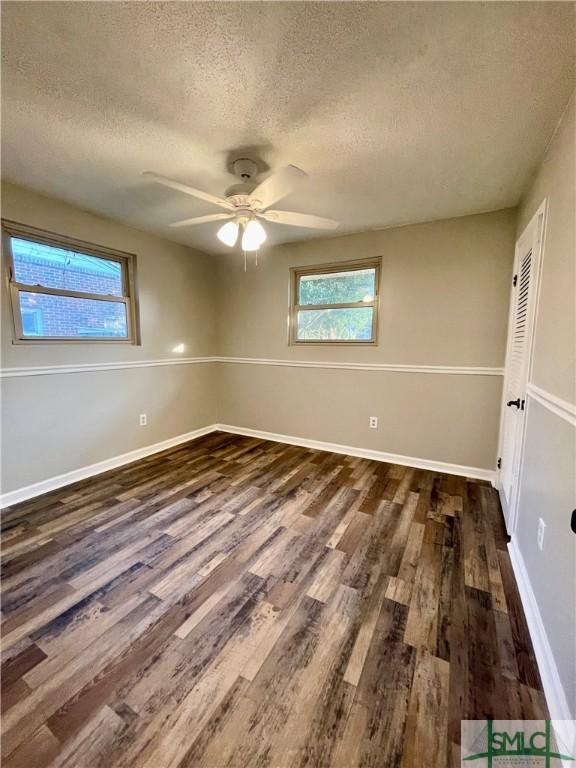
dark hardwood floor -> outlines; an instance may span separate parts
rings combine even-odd
[[[543,695],[511,567],[496,492],[484,482],[220,433],[214,434],[8,509],[3,513],[3,768],[175,768],[360,766],[440,768],[459,765],[460,719],[545,717]]]

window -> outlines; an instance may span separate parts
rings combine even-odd
[[[9,277],[16,343],[56,341],[61,342],[80,342],[85,341],[138,343],[138,323],[135,287],[135,257],[131,254],[113,251],[11,222],[3,222],[5,246],[8,259]]]
[[[291,273],[290,342],[294,344],[329,343],[376,344],[380,259],[375,259],[303,268],[292,268]]]

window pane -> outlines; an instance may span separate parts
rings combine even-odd
[[[42,314],[40,310],[29,307],[22,307],[21,314],[22,328],[25,336],[42,336],[43,334]]]
[[[372,301],[375,296],[375,267],[357,270],[313,275],[304,275],[300,277],[299,286],[299,305],[349,303],[363,301]]]
[[[128,329],[125,304],[121,302],[116,302],[25,292],[20,292],[20,306],[24,336],[32,338],[36,336],[74,338],[128,338]]]
[[[15,276],[15,281],[29,285],[39,285],[81,292],[105,295],[122,296],[122,265],[118,262],[24,239],[12,237],[11,242]]]
[[[373,307],[360,307],[358,308],[345,308],[314,310],[299,310],[297,321],[297,340],[320,340],[335,341],[339,340],[370,341],[372,336]]]

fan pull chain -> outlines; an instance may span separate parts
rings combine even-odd
[[[247,268],[247,253],[244,249],[243,251],[244,257],[244,271],[246,274]]]

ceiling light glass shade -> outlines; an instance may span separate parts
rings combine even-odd
[[[217,233],[218,239],[227,246],[232,247],[236,244],[239,232],[239,224],[235,221],[229,221],[220,228]]]
[[[257,221],[252,218],[247,224],[244,230],[241,243],[243,251],[253,251],[258,250],[260,246],[266,239],[266,233],[262,225]]]

